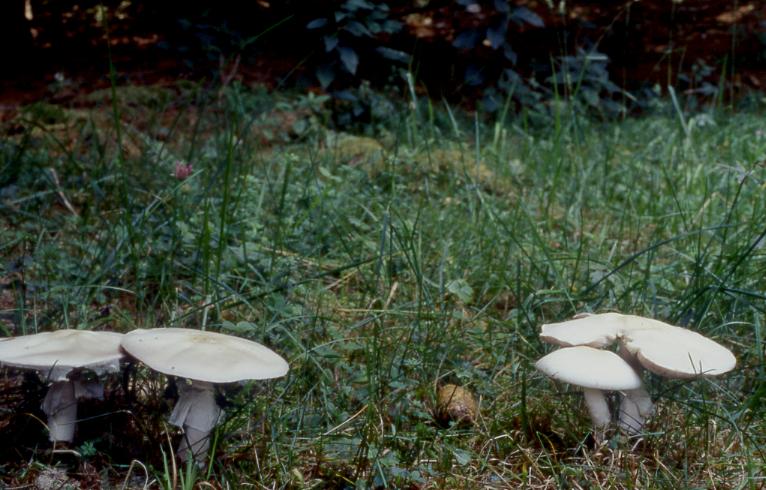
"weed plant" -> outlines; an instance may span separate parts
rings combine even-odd
[[[4,124],[0,141],[1,335],[20,335],[58,328],[129,330],[139,327],[174,326],[222,331],[262,342],[287,357],[292,369],[285,379],[228,388],[225,423],[217,430],[210,466],[197,471],[172,462],[177,433],[163,423],[174,394],[161,377],[134,365],[124,380],[113,380],[109,397],[79,424],[77,469],[95,468],[102,483],[191,488],[197,480],[232,489],[250,485],[277,488],[760,488],[764,480],[764,316],[766,293],[766,129],[758,110],[687,115],[671,100],[666,113],[604,124],[574,117],[561,102],[546,126],[531,125],[532,115],[507,113],[492,122],[412,96],[407,104],[392,103],[390,118],[374,138],[331,130],[324,99],[269,93],[234,83],[219,91],[182,83],[168,87],[122,87],[83,96],[68,106],[35,103]],[[709,381],[647,381],[658,408],[640,439],[614,435],[603,445],[594,445],[579,393],[537,374],[532,364],[549,349],[537,339],[539,325],[584,311],[612,311],[651,316],[694,329],[732,348],[740,362],[734,373]],[[41,472],[28,461],[51,462],[33,395],[41,390],[7,369],[0,379],[0,438],[13,442],[0,450],[0,478],[9,485],[25,484]],[[474,424],[439,425],[433,417],[437,386],[448,382],[468,387],[479,398],[480,412]]]

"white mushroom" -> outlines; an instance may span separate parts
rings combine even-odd
[[[642,389],[641,379],[633,368],[618,355],[610,351],[602,350],[587,346],[578,346],[559,349],[550,353],[536,362],[536,368],[555,380],[562,381],[582,388],[591,419],[593,423],[596,437],[600,437],[611,421],[611,417],[604,391],[617,391]]]
[[[257,380],[281,377],[288,372],[289,366],[283,358],[268,348],[255,342],[224,334],[181,328],[160,328],[147,330],[139,329],[125,335],[122,346],[125,351],[151,368],[163,374],[185,378],[190,381],[179,385],[179,399],[169,419],[171,423],[184,429],[184,435],[176,455],[183,461],[191,454],[200,465],[204,463],[209,445],[209,435],[222,416],[222,411],[215,401],[214,383],[229,383],[252,379]]]
[[[37,370],[51,384],[42,404],[42,408],[47,417],[50,441],[55,442],[69,442],[73,440],[77,414],[77,400],[83,398],[103,398],[103,385],[99,382],[85,382],[79,376],[80,371],[85,370],[93,371],[97,375],[119,371],[119,363],[123,355],[119,345],[123,334],[111,332],[100,332],[81,330],[59,330],[12,338],[0,342],[0,364],[17,368]]]
[[[596,347],[605,347],[616,342],[619,344],[619,355],[639,373],[644,369],[668,378],[693,378],[720,375],[736,367],[736,358],[728,349],[696,332],[656,320],[633,315],[625,315],[617,313],[603,313],[576,318],[565,322],[543,325],[540,336],[542,340],[562,346],[585,345]],[[621,428],[630,434],[640,433],[646,418],[653,412],[653,404],[644,387],[623,393],[620,421]]]

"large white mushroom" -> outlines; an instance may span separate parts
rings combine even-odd
[[[583,315],[564,322],[542,325],[540,337],[544,341],[562,346],[585,345],[600,348],[616,343],[619,347],[618,354],[640,374],[644,368],[662,377],[686,379],[724,374],[736,366],[736,358],[728,349],[696,332],[656,320],[633,315],[623,315],[616,312],[590,315]],[[620,427],[630,434],[640,433],[646,419],[652,414],[654,406],[648,393],[642,388],[623,392],[620,416]]]
[[[170,416],[170,423],[184,429],[184,436],[177,452],[178,458],[185,461],[190,453],[200,465],[204,463],[209,445],[209,434],[221,418],[223,412],[216,402],[214,384],[238,382],[244,380],[260,380],[284,376],[290,370],[287,362],[277,354],[261,344],[225,334],[181,328],[160,328],[147,330],[139,329],[126,334],[122,342],[122,348],[129,354],[153,369],[164,374],[184,378],[189,382],[179,383],[179,399]]]
[[[72,442],[77,418],[77,400],[83,398],[103,398],[103,385],[98,381],[84,382],[79,375],[84,370],[92,371],[97,375],[119,371],[119,363],[123,355],[120,346],[122,334],[111,332],[101,332],[66,329],[5,339],[0,343],[0,364],[21,369],[28,369],[38,371],[40,375],[51,383],[42,404],[42,408],[47,417],[50,441],[55,442]]]
[[[576,346],[555,350],[537,361],[535,367],[553,379],[571,384],[582,388],[586,405],[593,423],[596,437],[600,437],[611,422],[611,416],[604,392],[642,389],[642,385],[640,377],[628,363],[615,353],[587,346]]]

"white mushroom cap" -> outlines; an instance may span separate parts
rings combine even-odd
[[[586,346],[576,346],[563,348],[550,353],[536,362],[536,368],[555,380],[561,381],[584,388],[602,390],[633,390],[642,386],[641,379],[628,363],[615,353]]]
[[[290,370],[287,362],[280,356],[261,344],[237,337],[218,333],[182,328],[159,328],[145,330],[140,328],[125,335],[121,345],[125,351],[151,368],[164,374],[213,383],[227,383],[251,379],[266,379],[284,376]]]
[[[67,329],[10,338],[0,342],[0,364],[25,369],[35,369],[52,381],[64,380],[73,369],[88,369],[100,374],[119,371],[119,361],[124,355],[120,349],[120,345],[123,335],[119,333]]]
[[[615,313],[606,313],[602,314],[582,316],[563,322],[542,325],[540,337],[543,341],[550,343],[567,347],[584,345],[594,347],[604,347],[611,344],[617,339],[622,327],[622,315]]]
[[[696,332],[656,320],[633,315],[624,315],[617,313],[604,313],[579,318],[559,323],[543,325],[540,337],[547,342],[565,346],[584,345],[595,347],[605,347],[617,341],[645,368],[659,375],[671,378],[689,378],[702,376],[720,375],[734,368],[737,360],[728,349]]]
[[[669,326],[662,329],[647,329],[628,332],[623,335],[622,344],[629,352],[635,356],[643,367],[656,374],[670,378],[693,378],[703,376],[714,376],[723,374],[733,369],[736,365],[736,358],[728,349],[696,332],[678,327]]]

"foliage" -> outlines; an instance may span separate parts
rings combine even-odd
[[[317,79],[323,88],[328,88],[339,76],[341,71],[351,76],[355,76],[361,60],[365,59],[369,60],[373,51],[378,55],[374,57],[379,63],[381,59],[406,63],[409,59],[408,55],[385,45],[386,39],[402,30],[402,23],[392,17],[388,4],[379,2],[370,2],[366,0],[346,0],[327,16],[313,19],[305,27],[319,34],[324,53],[322,60],[316,70]],[[367,52],[359,53],[366,47]]]
[[[495,0],[488,2],[479,2],[472,0],[456,0],[458,4],[463,7],[464,13],[456,9],[455,21],[466,16],[469,20],[469,26],[457,33],[452,42],[452,46],[459,50],[470,53],[469,59],[476,60],[468,63],[464,75],[464,82],[470,86],[496,86],[508,93],[520,79],[520,75],[514,70],[519,56],[509,40],[515,30],[520,30],[528,26],[539,28],[544,26],[543,20],[535,13],[525,6],[512,5],[508,0]],[[499,106],[487,106],[492,110],[499,108]]]
[[[555,73],[548,80],[554,87],[557,93],[561,93],[572,103],[582,105],[588,110],[596,113],[606,118],[625,115],[628,109],[622,101],[629,100],[636,100],[633,96],[612,82],[607,67],[609,60],[605,55],[594,50],[587,52],[578,48],[576,56],[563,56],[558,59]]]

